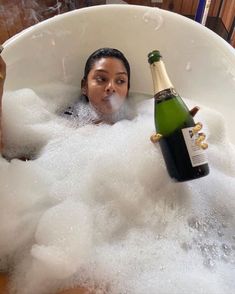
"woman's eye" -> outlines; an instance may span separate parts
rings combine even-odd
[[[126,82],[126,80],[124,79],[118,79],[117,82],[117,84],[125,84]]]
[[[106,81],[106,78],[104,77],[98,76],[94,79],[99,83],[101,83]]]

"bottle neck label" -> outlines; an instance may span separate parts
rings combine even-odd
[[[174,88],[167,88],[169,89],[165,89],[161,91],[154,95],[155,100],[158,104],[159,103],[163,101],[165,101],[178,96],[178,94],[175,90]]]

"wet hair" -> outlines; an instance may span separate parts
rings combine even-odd
[[[128,91],[130,87],[130,66],[128,61],[122,52],[117,49],[113,48],[100,48],[91,54],[88,58],[85,65],[84,71],[84,75],[82,80],[85,81],[87,80],[88,75],[90,71],[93,67],[95,62],[100,59],[103,58],[109,57],[112,58],[116,58],[120,60],[123,64],[127,72],[128,80]]]

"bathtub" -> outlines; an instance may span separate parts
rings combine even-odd
[[[4,235],[0,243],[0,258],[12,256],[16,259],[12,284],[20,294],[53,293],[44,291],[46,286],[67,287],[74,276],[77,286],[82,279],[106,283],[118,290],[111,293],[172,293],[233,293],[235,288],[234,277],[235,236],[234,201],[235,154],[233,145],[216,137],[220,121],[216,119],[215,136],[208,139],[211,171],[209,176],[189,183],[176,184],[170,181],[159,156],[159,152],[148,138],[154,128],[149,110],[134,124],[123,121],[112,126],[91,127],[75,129],[59,124],[48,124],[49,131],[43,133],[44,124],[40,124],[41,129],[21,129],[20,122],[29,108],[27,103],[21,114],[14,109],[12,116],[15,120],[16,130],[13,134],[22,143],[25,139],[38,138],[38,146],[45,138],[45,150],[37,159],[25,162],[16,159],[8,162],[2,159],[0,167],[1,204],[0,209],[0,235]],[[235,53],[233,48],[216,34],[194,21],[173,13],[150,7],[122,5],[107,5],[83,9],[60,15],[31,27],[8,40],[4,45],[3,56],[7,64],[6,91],[28,88],[37,89],[40,85],[57,83],[70,86],[79,86],[87,56],[97,48],[106,46],[118,48],[126,54],[131,66],[131,91],[141,93],[146,97],[153,94],[152,80],[146,54],[155,48],[161,51],[171,80],[182,97],[193,99],[196,103],[208,106],[222,113],[226,119],[231,140],[235,143],[235,135],[232,128],[234,123],[235,65]],[[47,133],[53,134],[58,132],[56,140],[48,142]],[[46,121],[49,115],[45,111],[47,104],[41,108]],[[19,106],[6,95],[3,99],[9,98],[10,106]],[[30,91],[30,100],[38,101]],[[127,292],[128,286],[135,290]],[[30,114],[38,119],[37,113]],[[28,126],[27,117],[24,126]]]

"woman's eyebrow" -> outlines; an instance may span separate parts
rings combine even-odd
[[[127,72],[117,72],[116,75],[118,75],[122,74],[127,75]]]
[[[96,69],[95,72],[102,72],[107,73],[109,72],[103,69]]]
[[[95,72],[97,72],[110,73],[106,70],[102,69],[96,69]],[[124,72],[120,72],[114,73],[117,75],[118,75],[122,74],[127,75],[127,72],[123,71]]]

